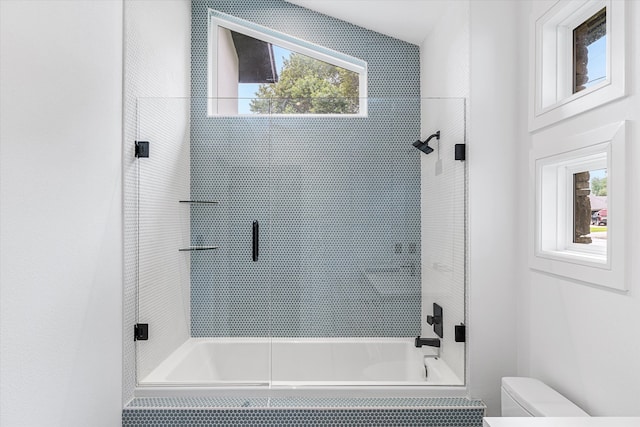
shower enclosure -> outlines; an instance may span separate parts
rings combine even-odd
[[[169,98],[140,98],[137,103],[137,140],[149,142],[149,157],[137,157],[137,242],[137,295],[136,320],[142,330],[148,325],[148,340],[141,335],[135,347],[138,389],[196,387],[201,389],[407,386],[415,389],[426,385],[464,385],[465,343],[454,340],[454,328],[465,321],[465,235],[466,165],[454,157],[454,145],[465,143],[464,99],[367,99],[367,116],[299,116],[266,115],[210,116],[192,113],[206,110],[207,99]],[[426,321],[435,303],[444,308],[441,339]],[[426,156],[411,144],[439,130],[442,138],[429,142],[434,151]],[[440,347],[413,345],[417,336],[439,338]]]

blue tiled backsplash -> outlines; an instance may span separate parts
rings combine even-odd
[[[411,145],[420,135],[419,47],[277,0],[204,1],[192,2],[191,199],[219,200],[219,205],[193,205],[191,213],[192,244],[220,245],[217,251],[194,252],[191,256],[191,294],[192,336],[363,337],[414,336],[420,333],[420,268],[414,268],[420,261],[420,156]],[[211,8],[366,61],[368,65],[368,116],[360,117],[207,117],[207,8]],[[379,292],[366,275],[383,272],[403,283],[401,292]],[[260,261],[251,262],[251,226],[254,219],[260,222]]]

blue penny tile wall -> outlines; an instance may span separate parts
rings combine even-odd
[[[481,427],[486,406],[479,400],[460,397],[442,397],[424,398],[416,397],[394,398],[318,398],[296,397],[281,398],[206,397],[134,398],[123,410],[123,426],[157,426],[262,425],[270,426],[281,425],[322,425],[357,426],[364,425],[399,426],[430,426]]]
[[[243,425],[278,426],[360,426],[364,425],[379,426],[410,426],[443,427],[447,426],[464,427],[481,427],[484,409],[364,409],[360,410],[312,409],[303,410],[227,409],[220,410],[200,409],[124,409],[123,414],[123,426],[190,426],[188,427],[218,425],[239,426]]]
[[[420,331],[420,273],[403,266],[420,264],[420,154],[410,144],[420,137],[420,68],[418,47],[279,0],[193,0],[192,9],[191,199],[208,199],[220,201],[217,206],[192,206],[191,243],[220,245],[220,250],[191,254],[191,334],[195,337],[241,336],[314,337],[417,336]],[[207,117],[207,16],[210,8],[368,62],[368,115],[364,117]],[[397,280],[404,282],[402,293],[380,293],[367,278],[367,272],[395,270]],[[260,221],[260,261],[251,261],[251,225],[254,220]]]

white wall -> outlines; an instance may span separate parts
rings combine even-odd
[[[7,426],[114,426],[120,424],[121,411],[122,233],[121,128],[122,104],[122,1],[20,1],[4,0],[0,2],[1,79],[0,130],[1,204],[0,231],[1,303],[1,348],[0,425]]]
[[[521,337],[518,342],[518,374],[533,376],[547,383],[576,403],[590,414],[597,416],[640,416],[640,371],[638,363],[640,359],[640,341],[637,331],[640,324],[640,267],[637,261],[640,257],[640,228],[636,220],[640,207],[640,174],[636,165],[640,164],[639,136],[637,123],[640,118],[640,73],[638,69],[639,46],[640,3],[627,1],[627,79],[628,97],[561,122],[546,129],[549,133],[569,135],[626,119],[630,121],[627,136],[627,185],[626,208],[627,222],[625,232],[628,244],[627,253],[629,292],[622,294],[539,273],[529,269],[524,257],[519,264],[521,291],[518,321],[521,326]],[[533,136],[525,131],[523,141],[524,151],[518,159],[521,179],[528,179],[529,151]],[[522,208],[518,220],[525,225],[528,220],[528,193],[525,186],[518,199]],[[529,245],[533,244],[528,235],[520,233],[520,237]],[[525,84],[521,90],[528,90]]]
[[[125,226],[125,297],[123,399],[125,403],[133,397],[133,390],[136,384],[136,355],[138,362],[139,381],[190,336],[190,254],[177,249],[190,245],[190,206],[177,202],[190,199],[190,114],[191,2],[187,0],[137,0],[125,2],[124,14],[125,28],[124,100],[125,104],[123,153],[125,206],[124,212]],[[136,321],[149,324],[149,340],[135,343],[129,338]],[[141,159],[134,158],[133,145],[135,140],[150,140],[150,157]]]
[[[470,81],[470,43],[469,34],[470,4],[469,0],[463,0],[450,3],[426,38],[421,45],[421,94],[422,98],[431,97],[469,97]]]
[[[529,211],[529,153],[532,135],[527,129],[529,55],[528,48],[530,2],[472,1],[470,9],[470,98],[468,163],[469,167],[469,386],[470,394],[486,401],[489,415],[498,415],[500,377],[513,374],[534,376],[551,385],[593,415],[639,415],[640,375],[640,341],[634,332],[640,323],[640,298],[637,287],[640,267],[635,260],[640,259],[640,227],[633,220],[640,208],[640,174],[634,166],[640,162],[637,121],[640,114],[640,76],[638,72],[640,5],[627,1],[627,85],[629,97],[557,124],[555,132],[569,134],[626,119],[630,121],[627,150],[627,217],[632,219],[626,224],[629,292],[625,295],[534,272],[529,269],[527,255],[531,243],[528,231]],[[444,27],[428,37],[453,41],[439,44],[428,38],[423,45],[423,96],[433,96],[432,88],[450,88],[453,81],[461,80],[450,67],[451,60],[459,51],[446,49],[448,44],[456,45],[455,36],[463,23],[458,26]],[[449,63],[439,72],[433,63]],[[443,90],[440,96],[450,96]]]
[[[520,14],[517,2],[491,1],[454,2],[422,45],[422,97],[468,97],[467,148],[468,185],[468,273],[467,374],[469,394],[487,403],[488,415],[498,415],[500,410],[500,377],[516,374],[516,326],[517,278],[516,263],[520,249],[515,235],[518,229],[518,196],[522,183],[518,181],[518,168],[516,161],[518,150],[517,136],[520,123],[520,97],[516,90],[522,70],[521,60]],[[425,197],[422,209],[434,210],[431,204],[439,201]],[[423,158],[423,173],[432,174],[428,167],[428,159]],[[430,117],[423,117],[423,124],[429,123]],[[454,354],[454,360],[462,355]],[[449,352],[458,350],[445,348]],[[428,220],[423,213],[423,221]]]
[[[468,159],[469,171],[469,321],[468,336],[469,366],[469,389],[472,396],[482,398],[487,405],[489,415],[498,415],[500,410],[500,377],[516,374],[516,309],[518,277],[516,267],[519,251],[524,250],[516,236],[523,225],[518,216],[518,198],[527,183],[519,180],[517,157],[519,148],[518,133],[521,123],[519,82],[524,81],[521,61],[527,58],[522,56],[521,26],[519,22],[519,2],[485,0],[480,2],[471,1],[470,24],[471,53],[469,135]]]

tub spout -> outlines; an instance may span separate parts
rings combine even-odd
[[[433,354],[424,355],[425,364],[427,358],[433,358],[438,359],[440,356],[440,352],[441,342],[439,338],[427,338],[417,337],[415,340],[415,346],[421,348],[423,345],[433,347],[435,348],[435,353]],[[426,368],[426,363],[425,366]]]
[[[430,359],[438,359],[439,357],[439,349],[440,348],[436,349],[436,353],[423,355],[423,363],[426,367],[427,365],[427,360]]]

